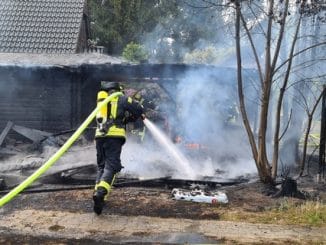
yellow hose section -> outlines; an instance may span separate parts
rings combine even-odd
[[[111,100],[117,96],[122,95],[122,92],[116,92],[106,98],[103,102],[98,105],[81,125],[69,139],[65,143],[47,162],[38,169],[30,176],[20,184],[0,199],[0,207],[7,203],[31,184],[37,179],[53,165],[70,147],[78,138],[82,134],[85,129],[92,121],[95,117],[99,110]]]

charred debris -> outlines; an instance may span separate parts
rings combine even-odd
[[[248,177],[241,176],[235,179],[220,178],[212,176],[204,176],[200,179],[194,180],[170,178],[171,176],[144,179],[133,176],[124,175],[118,178],[114,185],[117,188],[130,187],[163,188],[172,190],[172,198],[179,200],[183,200],[203,202],[203,201],[210,202],[209,198],[217,202],[228,203],[227,198],[223,192],[215,191],[230,186],[240,186],[253,180],[252,177]],[[51,133],[16,125],[9,121],[0,136],[0,155],[1,159],[17,154],[22,151],[38,152],[42,152],[43,147],[51,145],[57,147],[61,147],[69,136],[74,130],[69,130],[56,133]],[[72,190],[92,189],[96,173],[96,166],[93,162],[88,164],[80,164],[77,166],[64,166],[48,173],[29,188],[24,191],[25,194],[31,193],[50,192]],[[2,174],[0,176],[0,195],[7,194],[10,190],[21,182],[38,167],[42,164],[31,161],[29,165],[19,166],[0,166]],[[290,177],[290,169],[283,170],[282,179],[277,183],[281,186],[278,188],[264,186],[262,192],[274,198],[288,196],[303,199],[310,198],[309,194],[302,192],[298,189],[296,180]],[[30,141],[30,144],[24,144],[24,141],[9,138],[6,142],[5,138],[9,135],[10,131],[14,131]],[[85,145],[87,141],[83,136],[77,144]],[[223,171],[217,170],[216,176],[223,174]],[[218,200],[225,196],[225,201]],[[87,129],[92,131],[92,128]]]
[[[44,147],[51,146],[57,149],[62,146],[67,139],[75,130],[68,130],[56,133],[51,133],[22,126],[13,124],[10,120],[0,135],[0,159],[5,160],[9,157],[20,154],[21,152],[34,154],[43,152]],[[82,163],[77,166],[65,165],[47,173],[23,193],[48,192],[66,190],[85,189],[89,189],[93,188],[96,171],[96,167],[95,163]],[[212,176],[202,176],[202,178],[194,180],[172,178],[169,176],[158,178],[139,178],[128,175],[118,177],[114,185],[116,187],[161,187],[169,189],[178,188],[209,191],[225,186],[235,185],[247,182],[251,179],[244,177],[240,177],[236,179],[232,179],[220,178]],[[0,164],[0,194],[4,194],[9,192],[11,188],[15,187],[37,168],[42,165],[43,158],[35,158],[42,161],[37,163],[31,158],[28,164],[20,165],[10,165]],[[83,135],[75,144],[84,145],[88,145],[88,141]],[[216,174],[220,175],[223,171],[217,171]],[[12,130],[15,134],[10,135]],[[89,128],[86,130],[93,130],[93,128]]]
[[[229,77],[235,77],[234,69],[203,65],[167,64],[126,64],[115,60],[111,62],[94,63],[90,62],[67,64],[56,62],[21,63],[17,61],[0,64],[0,130],[0,160],[8,157],[17,155],[24,151],[41,152],[44,146],[49,145],[60,147],[87,116],[95,106],[95,97],[100,85],[100,80],[117,81],[125,83],[134,82],[157,83],[173,101],[177,81],[188,72],[202,69],[215,70],[229,75],[224,78],[212,78],[221,83],[230,84]],[[92,188],[95,174],[95,163],[85,163],[78,167],[72,166],[52,172],[24,192],[54,191],[66,189]],[[118,178],[115,187],[140,186],[146,187],[185,188],[201,187],[207,190],[229,185],[247,182],[248,178],[242,177],[235,179],[220,179],[209,177],[204,177],[199,180],[174,179],[169,176],[152,179],[141,179],[130,176]],[[31,161],[31,164],[23,166],[5,166],[1,164],[0,189],[3,194],[21,182],[27,175],[42,163],[37,161]],[[83,136],[80,142],[92,140],[95,125],[91,125]],[[255,70],[248,70],[248,76],[255,76]]]
[[[36,152],[42,153],[44,147],[53,146],[57,149],[62,146],[67,139],[74,130],[69,130],[56,133],[49,133],[44,131],[32,129],[13,124],[10,120],[1,134],[2,141],[0,145],[0,159],[4,160],[8,157],[11,157],[22,152],[29,152],[33,154]],[[92,189],[94,186],[94,181],[96,174],[96,167],[95,163],[91,162],[71,166],[69,165],[53,169],[44,174],[39,180],[23,192],[26,193],[51,192],[56,191],[84,189]],[[190,190],[202,190],[208,193],[221,187],[235,185],[247,182],[251,179],[245,177],[241,177],[234,179],[219,178],[212,176],[204,176],[198,180],[186,179],[176,179],[169,176],[158,178],[140,178],[133,176],[127,174],[117,178],[113,186],[118,188],[127,187],[156,187],[168,189],[179,188]],[[41,161],[36,161],[32,157],[27,164],[21,165],[0,165],[1,174],[0,175],[0,194],[5,194],[21,182],[37,168],[42,165],[43,158],[35,158]],[[88,141],[83,135],[76,143],[82,145],[88,145]],[[11,130],[26,139],[20,139],[9,137]],[[216,175],[221,174],[220,170]],[[30,143],[25,143],[27,139]],[[87,130],[93,130],[92,127]]]

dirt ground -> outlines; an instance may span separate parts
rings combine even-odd
[[[279,206],[284,198],[272,198],[263,194],[265,188],[259,183],[242,184],[221,188],[227,193],[229,204],[220,204],[196,203],[171,199],[171,189],[165,188],[155,188],[133,187],[114,188],[107,202],[102,215],[98,216],[92,212],[92,189],[22,194],[0,209],[0,244],[156,244],[312,244],[326,244],[326,224],[319,227],[312,227],[308,225],[289,226],[277,222],[273,224],[251,223],[246,220],[241,220],[236,222],[223,220],[222,215],[243,212],[248,212],[253,214],[263,212],[271,208]],[[317,198],[326,204],[325,185],[310,185],[310,180],[300,184],[301,190],[307,191],[312,198]],[[292,197],[292,202],[300,203],[305,201]]]
[[[0,244],[24,244],[28,245],[41,244],[160,244],[326,244],[326,224],[319,226],[312,226],[308,224],[286,225],[281,218],[272,217],[266,222],[253,222],[249,217],[261,214],[275,208],[281,207],[286,201],[298,205],[307,201],[295,198],[273,198],[266,195],[267,190],[260,182],[252,181],[253,182],[220,187],[219,190],[225,192],[229,200],[228,204],[197,203],[177,200],[173,200],[171,194],[171,186],[151,187],[115,187],[110,194],[102,214],[98,216],[93,213],[92,187],[80,190],[70,190],[49,192],[31,193],[24,192],[0,209]],[[309,200],[318,200],[322,205],[326,205],[326,184],[316,184],[312,177],[306,177],[298,180],[298,188],[309,196]],[[240,214],[246,214],[243,218],[233,222],[231,217]],[[46,183],[48,188],[59,186]]]

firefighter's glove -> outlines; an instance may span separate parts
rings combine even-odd
[[[141,114],[141,119],[144,120],[145,120],[146,117],[145,114]]]

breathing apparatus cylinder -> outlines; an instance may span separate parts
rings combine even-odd
[[[103,106],[98,112],[96,115],[96,120],[98,127],[98,128],[101,132],[105,132],[107,130],[106,121],[107,123],[108,110],[108,106]],[[99,91],[97,95],[97,106],[108,97],[108,93],[105,91]]]

